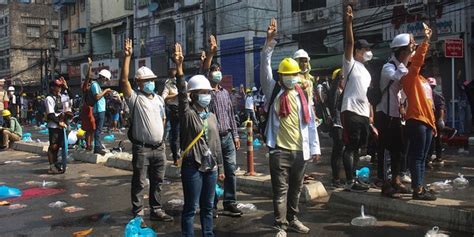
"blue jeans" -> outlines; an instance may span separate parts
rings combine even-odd
[[[224,183],[224,199],[223,203],[224,207],[236,203],[236,177],[235,173],[236,167],[236,151],[234,142],[233,137],[231,131],[226,135],[221,137],[221,144],[223,160],[224,172],[225,176]],[[218,198],[216,194],[214,203],[214,207],[217,208]]]
[[[102,145],[100,136],[101,134],[105,119],[105,112],[97,112],[99,113],[94,113],[94,116],[96,124],[96,129],[94,132],[94,151],[98,151],[102,150]]]
[[[409,163],[412,181],[412,188],[415,189],[420,187],[423,185],[425,170],[425,162],[427,154],[429,150],[432,138],[432,128],[428,126],[428,125],[416,120],[408,120],[406,123],[406,131],[409,143],[408,152],[407,158]]]
[[[177,112],[170,111],[168,116],[170,125],[169,135],[170,137],[169,144],[170,142],[170,147],[172,152],[173,160],[175,163],[179,158],[179,139],[178,141],[179,135],[179,116]]]
[[[188,159],[184,161],[181,170],[181,175],[184,198],[184,203],[181,222],[182,232],[182,236],[194,236],[194,218],[198,204],[200,209],[200,219],[202,232],[202,236],[209,237],[214,236],[213,229],[213,214],[212,216],[213,203],[215,192],[215,187],[217,180],[217,171],[207,172],[205,173],[198,171],[198,167],[193,160]]]

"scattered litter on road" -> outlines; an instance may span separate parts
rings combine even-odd
[[[23,194],[22,193],[19,189],[11,187],[5,185],[1,185],[0,188],[0,199],[5,199],[15,197],[19,197]]]
[[[29,156],[25,158],[27,159],[39,158],[42,156],[33,155],[35,156]]]
[[[58,183],[54,181],[47,181],[43,180],[42,185],[43,188],[49,187],[53,187],[57,186]]]
[[[46,178],[51,176],[47,174],[40,174],[42,175],[38,175],[38,177],[42,178]]]
[[[153,237],[157,236],[156,232],[154,232],[152,228],[147,227],[143,228],[142,226],[143,220],[142,218],[138,216],[130,221],[126,226],[124,236],[127,237],[134,237],[138,236],[143,237]]]
[[[27,205],[23,204],[13,204],[8,207],[10,210],[21,209],[27,207]]]
[[[453,182],[450,180],[446,180],[444,181],[440,181],[429,184],[428,185],[429,189],[437,193],[444,192],[450,192],[453,190],[453,186],[449,183]]]
[[[453,186],[457,189],[463,189],[468,187],[469,185],[469,181],[465,178],[464,177],[461,173],[458,173],[458,177],[457,178],[453,180]]]
[[[84,187],[97,186],[97,184],[92,184],[84,182],[80,182],[82,183],[76,183],[76,186],[80,187]]]
[[[77,199],[77,198],[88,197],[88,194],[74,193],[75,194],[71,194],[70,196]]]
[[[364,205],[361,205],[361,216],[357,217],[352,219],[351,224],[351,225],[356,226],[364,227],[365,226],[371,226],[375,225],[377,221],[375,217],[367,215],[365,215],[364,210]]]
[[[58,201],[50,203],[47,205],[52,208],[61,208],[67,205],[67,203],[62,201]]]
[[[167,209],[172,210],[181,210],[184,205],[184,200],[180,199],[172,199],[170,200],[166,203]]]
[[[368,167],[364,167],[358,170],[356,170],[356,175],[359,180],[367,183],[369,182],[370,174],[370,169]]]
[[[92,233],[93,229],[94,228],[89,228],[91,229],[81,230],[83,231],[78,231],[73,233],[73,237],[84,237]]]
[[[437,226],[435,226],[425,234],[425,237],[448,237],[450,236],[442,233],[439,233],[439,227]]]
[[[91,175],[86,173],[85,174],[81,174],[81,177],[90,177]]]
[[[52,215],[48,215],[40,217],[45,220],[53,218],[52,217]]]
[[[72,213],[85,210],[84,208],[74,206],[71,206],[63,208],[64,211],[68,213]]]
[[[4,164],[8,164],[19,165],[25,165],[30,164],[22,161],[14,160],[7,160],[9,161],[5,161]]]
[[[0,206],[7,206],[11,204],[7,201],[0,201]]]
[[[255,205],[250,203],[246,204],[242,203],[238,203],[237,206],[238,209],[245,213],[253,212],[257,211],[257,209]]]

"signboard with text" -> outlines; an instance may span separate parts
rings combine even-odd
[[[464,44],[463,43],[463,39],[446,39],[445,41],[445,45],[444,49],[445,53],[445,57],[450,58],[463,58],[464,56],[464,52],[463,48]]]
[[[117,59],[109,59],[105,60],[93,61],[91,70],[92,72],[92,78],[96,78],[101,69],[106,69],[110,71],[112,75],[110,80],[118,80],[119,78],[120,71],[119,64],[119,60]],[[81,79],[84,80],[87,74],[88,67],[87,63],[83,63],[82,65],[81,63]]]

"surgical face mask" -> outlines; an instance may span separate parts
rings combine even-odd
[[[294,89],[295,85],[300,82],[300,77],[298,76],[282,76],[283,85],[289,89]]]
[[[370,51],[365,51],[364,55],[363,53],[363,58],[364,62],[366,62],[372,60],[373,56],[373,53]]]
[[[212,81],[216,83],[220,83],[222,79],[222,73],[219,71],[215,71],[211,73]]]
[[[198,98],[197,103],[203,108],[205,108],[210,104],[211,100],[211,95],[209,94],[198,94]]]
[[[154,93],[155,87],[155,82],[153,81],[147,81],[149,82],[145,82],[143,87],[143,91],[148,94],[150,94]]]

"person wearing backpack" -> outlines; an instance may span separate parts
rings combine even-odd
[[[91,87],[91,70],[92,62],[91,58],[88,58],[88,70],[84,81],[81,88],[83,94],[82,99],[82,107],[80,115],[81,116],[82,126],[81,128],[86,132],[85,138],[86,144],[86,150],[92,151],[92,146],[93,142],[94,132],[96,128],[96,124],[95,119],[93,113],[93,107],[94,101],[92,96],[92,92],[90,91]]]
[[[91,92],[95,101],[96,101],[93,106],[93,112],[96,124],[96,128],[94,132],[94,154],[106,155],[106,151],[102,148],[102,144],[100,135],[101,135],[105,120],[106,106],[106,101],[105,96],[113,90],[109,88],[102,90],[100,85],[107,81],[111,80],[111,72],[106,69],[102,69],[99,73],[98,78],[92,81],[90,88],[90,92]]]
[[[155,93],[155,81],[157,77],[149,68],[142,66],[136,71],[135,80],[138,87],[137,91],[133,90],[128,78],[131,58],[133,50],[132,40],[126,38],[125,43],[123,65],[121,73],[120,88],[129,107],[131,113],[129,130],[127,134],[129,139],[132,143],[132,163],[133,171],[131,185],[132,214],[135,216],[144,216],[143,199],[143,191],[145,187],[147,175],[149,179],[149,198],[150,220],[169,222],[173,221],[173,217],[169,215],[162,209],[161,196],[162,187],[164,179],[166,164],[166,147],[163,140],[164,126],[166,118],[165,111],[165,103],[162,97]]]
[[[412,54],[415,50],[416,45],[412,34],[403,33],[395,36],[390,45],[393,53],[389,61],[385,63],[381,71],[381,78],[378,86],[381,92],[381,98],[379,102],[376,106],[375,125],[379,132],[377,175],[379,179],[383,181],[382,191],[382,195],[390,197],[399,197],[399,194],[408,194],[412,191],[401,182],[401,169],[403,161],[403,152],[404,148],[402,134],[402,118],[400,112],[401,98],[401,94],[402,87],[400,81],[408,72],[407,66]],[[390,154],[390,160],[392,179],[388,180],[387,160],[384,159],[386,149]]]
[[[298,62],[291,58],[284,58],[280,63],[278,69],[278,81],[274,79],[271,64],[272,54],[277,43],[275,39],[277,32],[277,21],[273,17],[267,29],[267,38],[261,53],[260,71],[261,85],[263,92],[268,99],[267,103],[268,119],[265,134],[270,157],[269,162],[272,187],[273,192],[274,224],[278,236],[286,236],[286,231],[290,230],[300,233],[307,233],[311,230],[295,217],[298,213],[299,198],[301,191],[307,162],[311,160],[319,160],[321,152],[315,119],[315,115],[308,96],[304,91],[299,73],[301,72]]]
[[[373,123],[373,111],[367,97],[367,90],[371,83],[371,75],[364,64],[372,59],[371,44],[361,38],[355,42],[352,27],[353,13],[351,5],[347,5],[344,20],[346,25],[345,32],[345,46],[343,60],[343,75],[346,81],[342,94],[341,116],[342,120],[344,142],[346,146],[343,155],[343,159],[346,169],[346,190],[356,192],[366,192],[370,186],[355,178],[355,171],[359,154],[359,150],[367,145],[369,134],[369,129]]]

